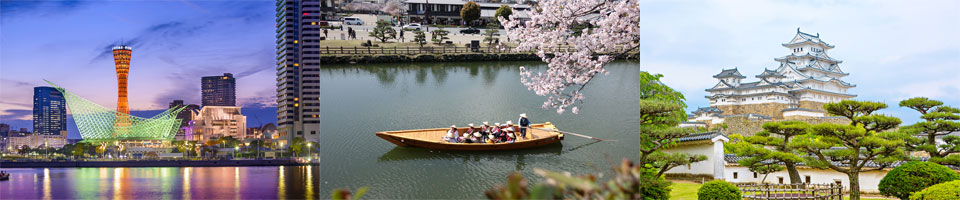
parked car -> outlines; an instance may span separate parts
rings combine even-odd
[[[460,33],[463,34],[479,34],[480,32],[480,30],[476,28],[466,28],[468,29],[464,29],[460,30]]]
[[[421,29],[421,25],[417,23],[410,23],[412,24],[408,24],[402,27],[403,30],[419,30]]]
[[[343,17],[344,24],[349,25],[363,25],[364,23],[362,20],[356,17],[345,17],[344,19]]]

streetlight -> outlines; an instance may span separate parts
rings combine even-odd
[[[312,147],[312,143],[308,142],[307,147],[308,145],[308,148],[310,151],[308,154],[309,157],[312,157],[312,149],[313,151]]]
[[[235,146],[235,158],[234,156],[235,160],[237,158],[237,154],[239,150],[239,146]]]

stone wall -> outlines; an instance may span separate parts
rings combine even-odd
[[[725,117],[724,122],[728,127],[722,132],[728,135],[739,134],[746,136],[751,136],[760,131],[762,131],[762,124],[767,122],[786,121],[803,121],[812,124],[828,123],[847,124],[851,123],[848,119],[840,117],[814,118],[809,118],[786,120],[781,119],[773,120],[751,120],[744,116],[734,116],[730,117]]]
[[[756,104],[734,105],[721,105],[716,107],[723,111],[722,115],[730,115],[753,114],[757,114],[778,119],[783,118],[782,114],[782,110],[789,108],[789,104],[775,103],[766,103],[762,104]]]
[[[821,102],[807,101],[799,101],[799,108],[810,109],[824,111],[826,110],[822,107],[826,104]]]

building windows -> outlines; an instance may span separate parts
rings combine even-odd
[[[805,178],[805,183],[810,184],[811,182],[811,177],[810,175],[806,175]]]
[[[753,178],[758,178],[758,174],[755,172],[753,172]]]
[[[738,172],[734,172],[733,175],[733,179],[737,179],[738,177]]]
[[[779,184],[783,184],[784,182],[784,178],[782,176],[778,176],[778,180]]]

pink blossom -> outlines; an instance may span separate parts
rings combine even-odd
[[[514,51],[534,51],[549,66],[544,72],[539,71],[535,74],[523,67],[520,68],[521,81],[528,89],[541,96],[550,96],[544,103],[542,108],[555,108],[561,115],[569,106],[574,114],[580,113],[577,105],[583,103],[584,96],[581,92],[588,83],[598,74],[610,74],[603,67],[614,59],[614,55],[635,49],[639,44],[639,12],[638,0],[541,0],[533,9],[522,11],[529,19],[519,19],[519,15],[510,15],[510,19],[498,18],[506,29],[508,39],[519,43]],[[567,51],[568,46],[571,50]]]

